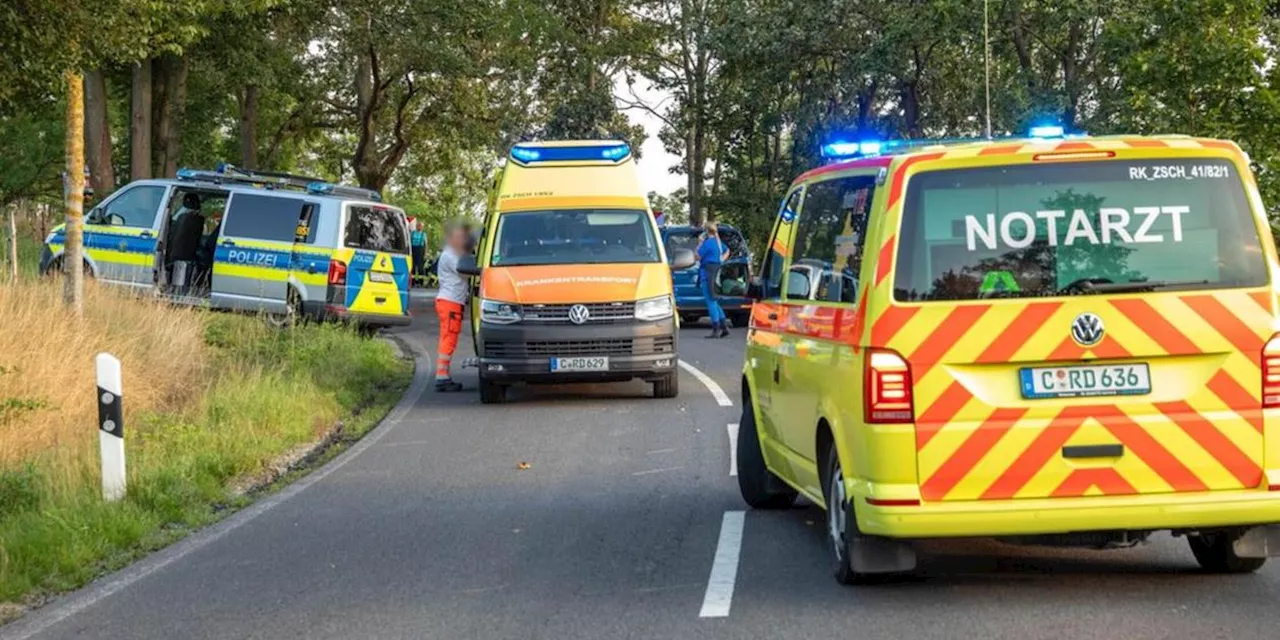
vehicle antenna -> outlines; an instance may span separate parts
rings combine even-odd
[[[985,137],[991,140],[993,136],[991,114],[990,58],[989,19],[989,0],[984,0],[984,74],[985,96]]]

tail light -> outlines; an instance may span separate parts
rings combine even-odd
[[[1267,408],[1280,407],[1280,333],[1270,339],[1263,348],[1261,372],[1262,378],[1262,407]]]
[[[328,285],[345,285],[347,282],[347,264],[338,260],[331,260],[329,264],[328,277]]]
[[[864,405],[865,420],[869,423],[911,423],[914,418],[911,374],[909,364],[897,353],[891,350],[871,348],[867,352],[864,385],[865,398]]]

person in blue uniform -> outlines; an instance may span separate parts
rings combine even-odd
[[[715,285],[717,275],[721,265],[729,252],[719,237],[717,226],[712,222],[707,222],[704,226],[705,233],[696,251],[699,261],[699,279],[713,329],[707,338],[723,338],[729,335],[727,318],[716,298]]]

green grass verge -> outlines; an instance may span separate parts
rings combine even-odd
[[[336,325],[307,326],[288,331],[274,331],[255,318],[208,313],[205,339],[213,355],[212,376],[195,406],[176,414],[129,413],[126,388],[126,442],[130,482],[126,499],[110,504],[102,502],[95,460],[67,462],[49,454],[16,468],[0,469],[0,603],[36,602],[45,594],[76,588],[99,575],[169,543],[249,502],[252,498],[234,493],[232,485],[264,472],[281,454],[315,442],[341,420],[341,441],[352,441],[371,429],[397,401],[412,378],[412,365],[396,357],[390,345]]]

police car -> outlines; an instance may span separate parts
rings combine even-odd
[[[1276,306],[1277,255],[1247,156],[1232,142],[1175,136],[1069,137],[1058,128],[1023,139],[912,143],[848,142],[830,148],[857,156],[815,169],[797,178],[784,199],[752,295],[757,297],[748,338],[738,456],[740,492],[753,508],[785,508],[800,494],[825,507],[836,577],[846,583],[915,567],[914,540],[989,536],[1011,542],[1107,548],[1129,546],[1162,529],[1187,539],[1194,558],[1209,572],[1253,572],[1280,549],[1280,323]]]
[[[383,203],[377,192],[294,175],[245,170],[222,164],[215,171],[180,170],[176,179],[139,180],[119,189],[86,216],[84,230],[84,270],[105,283],[152,291],[178,303],[206,305],[212,308],[266,313],[275,323],[288,324],[302,317],[346,319],[374,327],[409,324],[409,231],[403,211]],[[47,237],[40,266],[43,273],[61,271],[66,233],[60,225]]]

